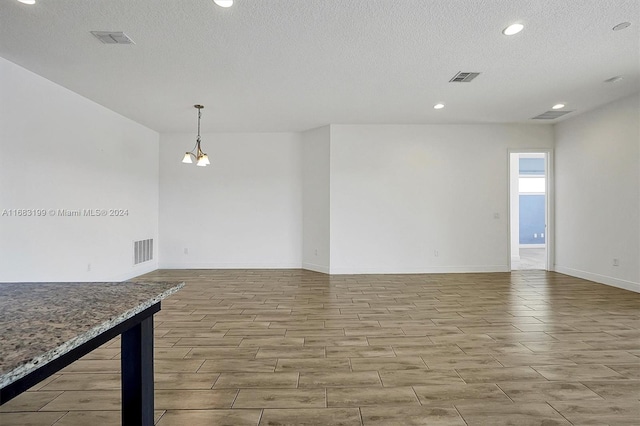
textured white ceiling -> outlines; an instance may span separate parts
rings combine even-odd
[[[470,123],[527,122],[559,101],[578,113],[640,90],[640,0],[237,0],[232,8],[222,9],[209,0],[42,0],[30,7],[13,0],[0,0],[0,55],[140,123],[161,132],[194,131],[196,114],[192,104],[203,103],[203,131],[297,131],[332,123]],[[91,31],[123,31],[135,41],[136,45],[105,45],[90,35]],[[471,83],[448,83],[457,71],[477,71],[483,73]],[[515,20],[525,24],[524,32],[512,37],[503,36],[500,31]],[[622,31],[612,31],[612,27],[627,20],[633,25]],[[624,81],[607,85],[603,80],[621,74]],[[441,111],[431,108],[438,101],[447,104]]]

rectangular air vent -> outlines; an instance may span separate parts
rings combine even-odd
[[[560,117],[569,113],[574,112],[572,111],[547,111],[537,116],[531,118],[533,119],[552,120]]]
[[[91,33],[103,43],[108,44],[136,44],[123,32],[119,32],[97,31],[91,31]]]
[[[147,240],[134,241],[134,265],[136,265],[153,259],[153,239],[145,239]]]
[[[469,82],[476,78],[480,73],[478,72],[459,72],[448,82]]]

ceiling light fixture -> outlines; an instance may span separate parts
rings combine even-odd
[[[552,106],[552,109],[557,110],[557,109],[561,109],[565,107],[565,104],[561,103],[559,103]]]
[[[35,4],[37,2],[34,0],[18,0],[19,2],[24,4],[31,5]]]
[[[213,0],[215,4],[219,6],[224,8],[228,8],[232,6],[233,4],[233,0]]]
[[[193,106],[198,110],[198,122],[196,144],[191,152],[186,152],[183,158],[182,163],[193,163],[193,159],[196,159],[196,165],[204,167],[210,164],[208,157],[208,155],[201,150],[200,124],[201,118],[201,110],[205,107],[202,105],[197,105],[199,104]]]
[[[443,109],[445,105],[441,103],[439,103],[435,105],[432,107],[435,109]]]
[[[631,24],[630,22],[623,22],[621,23],[616,25],[611,29],[614,31],[619,31],[627,28],[632,25]]]
[[[522,31],[524,27],[524,25],[519,23],[514,23],[505,28],[502,32],[505,35],[509,36],[514,35]]]

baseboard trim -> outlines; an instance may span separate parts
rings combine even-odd
[[[327,266],[314,264],[312,263],[303,262],[302,267],[302,269],[328,274],[330,273],[330,268]]]
[[[640,283],[637,283],[612,277],[589,272],[561,266],[556,264],[554,268],[555,272],[580,278],[598,283],[615,287],[634,292],[640,293]]]
[[[116,276],[111,278],[110,280],[116,282],[126,281],[133,278],[155,271],[159,268],[157,262],[153,262],[152,264],[146,265],[141,264],[134,267],[134,269],[124,274],[120,274]]]
[[[366,267],[349,267],[333,268],[306,262],[301,265],[297,264],[276,264],[242,263],[174,263],[160,264],[157,269],[304,269],[322,273],[335,275],[368,274],[417,274],[440,273],[472,273],[495,272],[510,272],[507,265],[458,266],[428,267],[418,267],[398,269],[394,268]]]
[[[414,274],[445,273],[472,273],[495,272],[510,272],[508,265],[482,265],[480,266],[443,266],[415,267],[398,269],[394,268],[374,267],[346,267],[330,268],[330,274],[335,275],[368,274]]]
[[[161,263],[157,269],[301,269],[301,263],[284,263],[280,264],[268,263],[248,263],[240,262],[236,263],[231,262],[227,263]]]
[[[0,280],[0,283],[23,282],[38,282],[42,283],[55,282],[90,282],[94,283],[113,282],[123,282],[159,269],[157,263],[153,262],[152,264],[141,266],[143,265],[138,265],[128,272],[110,275],[93,271],[91,277],[82,277],[78,275],[57,278],[39,279],[27,279],[5,280]]]

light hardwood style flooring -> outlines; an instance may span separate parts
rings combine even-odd
[[[162,303],[162,310],[155,318],[155,402],[157,426],[189,425],[366,425],[640,425],[640,294],[545,271],[520,271],[512,273],[330,276],[302,270],[174,270],[153,272],[138,280],[185,280],[185,288]],[[120,390],[119,362],[120,344],[116,338],[0,408],[0,425],[106,426],[119,424]]]

